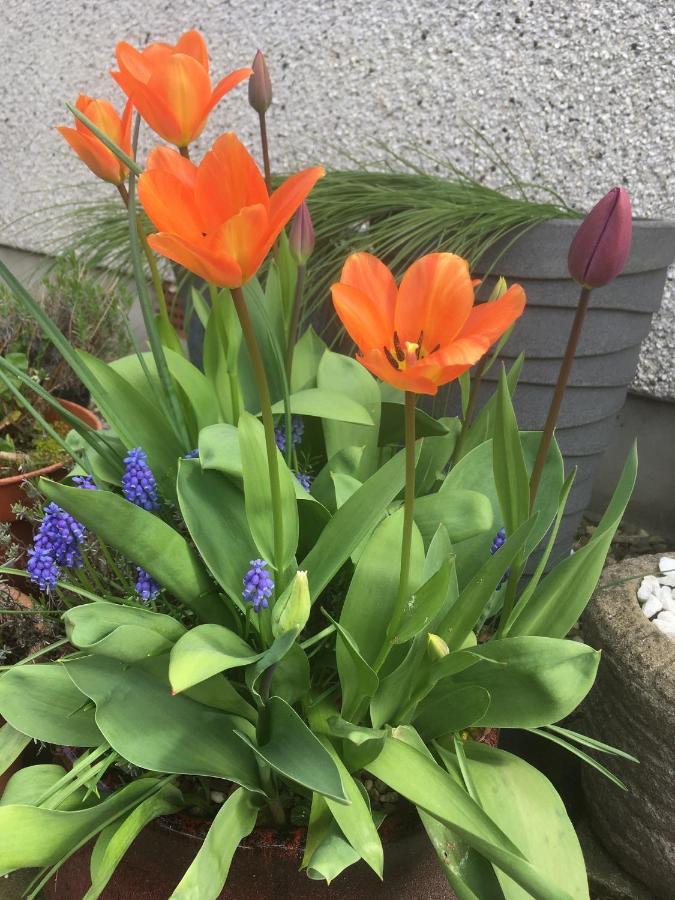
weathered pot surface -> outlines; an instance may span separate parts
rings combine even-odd
[[[582,707],[585,731],[591,736],[629,752],[640,760],[639,765],[620,758],[603,755],[601,761],[625,783],[628,789],[625,793],[590,767],[583,767],[583,785],[593,829],[609,852],[623,868],[649,886],[656,896],[665,900],[673,896],[672,889],[675,884],[675,796],[672,789],[672,751],[675,744],[675,643],[659,631],[643,614],[636,598],[636,592],[644,575],[658,573],[658,555],[627,559],[606,569],[599,589],[585,612],[582,622],[585,641],[603,652],[596,683]]]
[[[16,522],[16,517],[12,509],[13,505],[21,502],[25,499],[24,482],[43,476],[49,476],[56,479],[63,477],[66,471],[65,467],[60,462],[39,469],[0,479],[0,522]],[[60,399],[59,403],[67,410],[93,429],[98,430],[102,429],[102,423],[94,413],[85,407],[71,401]],[[46,417],[49,421],[55,421],[58,417],[55,411],[50,411]]]

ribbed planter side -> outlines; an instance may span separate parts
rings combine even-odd
[[[658,572],[658,556],[645,556],[626,560],[605,570],[600,588],[582,617],[584,641],[603,652],[597,679],[581,710],[583,722],[580,730],[599,740],[629,752],[639,759],[639,765],[620,758],[603,755],[601,760],[628,786],[625,792],[588,766],[583,766],[583,787],[594,832],[621,867],[649,886],[657,898],[672,899],[675,882],[675,799],[672,788],[672,750],[675,745],[675,644],[644,617],[635,595],[642,576]]]
[[[635,220],[631,254],[623,274],[606,288],[594,290],[560,417],[557,436],[568,470],[576,465],[577,474],[558,539],[559,554],[567,552],[591,495],[594,473],[612,439],[616,415],[623,408],[628,388],[636,372],[641,342],[649,331],[652,316],[660,306],[668,267],[675,259],[675,222]],[[476,266],[477,275],[492,271],[524,286],[528,304],[501,356],[508,366],[523,351],[526,357],[514,403],[521,429],[538,431],[543,427],[578,300],[579,287],[567,274],[567,254],[578,220],[557,219],[534,226],[506,251],[507,240],[495,245]],[[496,387],[499,367],[494,367],[485,378],[479,394],[479,404],[486,401]],[[489,292],[494,279],[489,279],[485,289]]]

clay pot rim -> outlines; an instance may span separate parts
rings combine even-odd
[[[22,483],[27,480],[56,472],[64,467],[63,463],[58,462],[37,469],[15,475],[0,478],[0,488]],[[84,424],[88,425],[93,429],[97,431],[102,430],[102,423],[98,416],[87,408],[73,401],[57,398],[59,403],[66,409],[74,413],[80,412],[83,414],[81,418]]]

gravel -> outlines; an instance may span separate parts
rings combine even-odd
[[[181,31],[196,26],[208,36],[215,75],[249,62],[258,46],[268,54],[276,98],[269,124],[275,168],[314,162],[344,163],[344,152],[375,159],[381,154],[372,144],[381,139],[393,150],[410,153],[411,143],[498,183],[502,177],[484,160],[475,161],[466,123],[483,133],[524,181],[549,184],[580,208],[585,208],[616,183],[630,191],[637,216],[672,217],[675,204],[675,170],[671,160],[675,139],[675,71],[672,54],[675,26],[671,4],[642,0],[577,0],[572,5],[552,0],[491,0],[466,4],[430,3],[426,0],[319,0],[273,4],[259,0],[200,0],[99,3],[94,0],[4,0],[0,68],[3,126],[0,131],[3,172],[0,187],[0,242],[43,251],[50,246],[50,225],[37,216],[18,222],[19,217],[64,198],[63,187],[87,179],[52,126],[66,121],[62,104],[80,91],[120,99],[107,75],[117,38],[140,44],[148,37],[174,41]],[[671,277],[664,305],[644,346],[634,388],[658,397],[675,397],[675,362],[671,338],[675,324],[675,286]],[[202,145],[218,131],[232,127],[257,147],[255,122],[243,87],[222,101]]]

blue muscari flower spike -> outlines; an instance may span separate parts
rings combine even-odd
[[[308,492],[310,491],[313,478],[311,474],[298,470],[294,472],[294,474],[296,479],[303,488]]]
[[[137,577],[135,588],[136,592],[143,601],[147,602],[155,599],[159,593],[160,589],[160,585],[154,580],[150,574],[140,567],[136,567]]]
[[[291,420],[291,433],[292,447],[301,443],[304,432],[304,422],[302,418],[298,416],[293,416]],[[280,452],[284,453],[286,449],[286,431],[285,422],[281,422],[275,429],[275,438],[277,446]]]
[[[82,489],[91,490],[96,490],[98,489],[91,475],[85,475],[83,476],[75,476],[72,480],[75,485]]]
[[[242,593],[243,601],[252,603],[255,612],[259,612],[261,608],[267,608],[269,599],[274,591],[274,582],[267,570],[267,562],[261,558],[250,561],[250,567],[243,579],[244,588]]]
[[[125,470],[122,479],[122,489],[124,497],[129,501],[148,511],[156,511],[160,509],[155,478],[147,462],[147,455],[141,448],[137,447],[129,451],[124,460]]]
[[[491,554],[493,555],[503,546],[506,541],[506,533],[504,528],[501,527],[494,537],[492,543],[490,550]],[[503,585],[508,579],[510,572],[510,567],[504,574],[496,588],[496,590],[500,590]]]
[[[43,519],[38,529],[33,546],[28,552],[27,570],[32,581],[44,591],[55,586],[60,576],[60,567],[77,568],[82,566],[80,547],[86,536],[86,528],[55,503],[51,502],[45,507]]]
[[[190,459],[199,458],[199,450],[200,449],[196,448],[183,455],[183,459]]]

